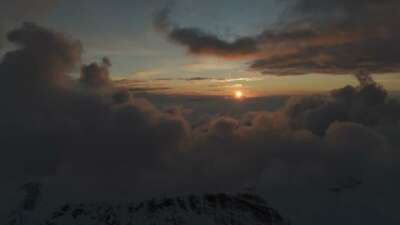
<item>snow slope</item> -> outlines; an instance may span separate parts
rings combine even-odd
[[[246,193],[244,194],[220,194],[191,195],[169,198],[154,199],[142,202],[110,203],[103,202],[91,203],[67,204],[60,207],[46,216],[40,219],[32,217],[33,212],[29,213],[26,212],[16,211],[11,215],[9,225],[118,225],[225,225],[269,225],[288,224],[276,211],[268,206],[265,201],[258,196]]]

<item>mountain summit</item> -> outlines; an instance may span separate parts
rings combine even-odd
[[[104,202],[92,203],[66,204],[57,209],[44,219],[37,222],[22,221],[16,217],[19,214],[14,214],[14,219],[10,220],[10,225],[52,225],[159,225],[279,225],[287,224],[275,209],[270,208],[262,198],[252,194],[224,194],[219,194],[190,195],[170,198],[153,199],[148,201],[120,203],[114,204]]]

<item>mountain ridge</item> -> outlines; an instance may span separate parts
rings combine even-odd
[[[33,220],[18,218],[22,215],[15,212],[11,217],[9,225],[137,225],[223,225],[281,225],[288,224],[276,210],[268,206],[267,202],[258,196],[253,194],[245,193],[232,194],[220,193],[215,194],[209,194],[197,195],[191,194],[182,196],[158,198],[154,198],[146,201],[138,202],[111,203],[105,202],[77,203],[67,203],[57,208],[42,219],[37,219]]]

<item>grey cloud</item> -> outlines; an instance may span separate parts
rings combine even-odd
[[[76,65],[80,62],[80,56],[82,49],[80,42],[76,40],[70,39],[63,34],[58,32],[49,31],[34,24],[25,22],[21,28],[9,32],[7,36],[8,40],[19,47],[18,51],[9,52],[5,54],[0,71],[5,74],[6,83],[11,82],[18,82],[22,85],[26,85],[27,91],[31,88],[36,88],[36,84],[42,86],[55,84],[60,85],[64,85],[69,82],[70,77],[66,75],[76,69]]]
[[[163,33],[165,33],[168,39],[176,43],[187,47],[189,53],[199,55],[212,55],[231,58],[255,55],[258,52],[257,43],[255,39],[251,37],[243,37],[230,42],[225,41],[213,34],[194,28],[189,27],[187,28],[172,24],[169,20],[169,15],[171,12],[171,7],[167,7],[154,15],[154,24],[156,28]]]
[[[199,81],[206,80],[210,80],[210,78],[204,77],[191,77],[193,78],[188,78],[185,80],[190,81]]]
[[[192,81],[197,81],[208,80],[212,80],[211,78],[205,77],[192,77],[188,78],[159,78],[154,80],[159,81],[172,81],[177,80]]]
[[[231,118],[222,118],[211,120],[207,128],[199,128],[195,141],[193,158],[197,167],[202,168],[200,176],[207,180],[207,184],[218,184],[223,176],[223,181],[230,185],[237,186],[238,179],[245,183],[256,185],[258,179],[269,180],[266,189],[276,186],[281,187],[289,180],[291,185],[296,186],[324,184],[328,187],[338,180],[343,179],[348,176],[364,179],[376,171],[381,170],[381,166],[390,160],[390,145],[385,138],[372,129],[352,122],[346,123],[337,122],[329,125],[325,136],[319,138],[308,131],[300,129],[296,130],[287,125],[287,119],[283,113],[255,113],[248,120],[249,124],[241,124],[241,121]],[[341,161],[344,157],[347,161]]]
[[[286,43],[292,46],[288,53],[280,55],[271,55],[257,60],[252,64],[251,68],[270,74],[286,75],[312,73],[317,72],[335,74],[356,73],[361,70],[377,73],[399,72],[400,51],[398,45],[400,34],[396,24],[399,18],[396,12],[400,7],[398,1],[359,0],[355,1],[327,0],[322,1],[306,0],[288,0],[289,6],[287,13],[282,16],[281,30],[287,30],[296,38]],[[307,39],[300,35],[305,32],[312,33]],[[268,45],[268,37],[264,41]],[[268,47],[265,51],[272,50]]]
[[[80,78],[81,83],[85,85],[90,87],[91,86],[102,87],[106,86],[111,85],[111,81],[109,77],[109,68],[111,65],[111,61],[107,58],[103,58],[101,64],[93,63],[89,65],[84,65],[81,69],[81,80]]]
[[[159,91],[163,91],[173,89],[169,87],[131,87],[130,86],[129,91],[134,92],[143,92],[143,93]]]
[[[318,1],[314,0],[287,0],[280,3],[286,5],[287,9],[277,24],[272,28],[267,29],[257,35],[237,39],[231,42],[219,39],[214,35],[195,28],[183,28],[168,22],[168,13],[172,10],[163,11],[160,16],[156,17],[157,24],[162,24],[163,30],[171,40],[186,47],[190,53],[200,55],[211,55],[224,58],[245,58],[249,56],[255,59],[250,63],[250,69],[273,75],[299,75],[311,73],[342,74],[354,74],[361,70],[365,70],[375,73],[399,72],[400,68],[400,50],[398,46],[400,35],[397,22],[399,18],[398,13],[400,5],[397,1],[391,0],[386,1],[366,0],[349,1],[333,0]]]
[[[388,100],[386,91],[380,86],[374,82],[365,84],[365,80],[361,80],[361,85],[357,87],[348,86],[337,90],[333,90],[328,97],[324,96],[314,96],[297,99],[292,100],[288,105],[286,110],[290,116],[290,123],[294,128],[298,127],[305,128],[317,134],[324,134],[328,126],[335,121],[350,121],[355,122],[369,126],[376,126],[382,123],[395,123],[398,119],[392,113],[399,112],[398,104]]]
[[[111,173],[125,174],[141,167],[152,167],[162,154],[159,150],[172,149],[186,136],[187,122],[178,114],[164,113],[145,100],[131,97],[127,90],[119,89],[107,84],[109,60],[105,60],[100,64],[93,64],[83,67],[80,80],[73,79],[68,75],[79,66],[82,49],[80,43],[61,34],[32,24],[24,24],[23,26],[9,33],[8,39],[20,46],[17,50],[7,53],[0,65],[0,71],[3,80],[1,84],[0,98],[5,109],[1,113],[3,119],[0,124],[1,139],[5,150],[2,154],[2,175],[11,179],[21,179],[31,176],[38,177],[52,175],[60,168],[65,172],[72,166],[78,170],[70,173],[90,174],[100,167]],[[120,160],[119,167],[112,163]],[[11,169],[13,173],[9,175],[4,174]],[[108,149],[118,149],[111,153]],[[25,142],[18,142],[21,138]]]
[[[42,16],[54,8],[59,2],[59,0],[2,0],[0,3],[0,49],[3,44],[3,36],[7,30],[14,26],[16,23],[20,23],[39,16]]]

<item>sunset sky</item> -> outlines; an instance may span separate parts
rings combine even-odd
[[[210,195],[213,208],[200,216],[210,217],[211,225],[230,224],[234,201],[221,200],[221,208],[216,207],[212,196],[253,195],[252,200],[262,199],[284,216],[284,224],[315,225],[399,225],[400,152],[400,0],[0,0],[0,224],[19,225],[54,224],[62,225],[87,224],[110,224],[107,218],[129,217],[118,207],[97,217],[71,216],[55,210],[66,204],[98,202],[150,202],[145,211],[154,212],[154,198],[209,193],[224,193]],[[168,217],[166,221],[152,222],[153,216],[144,216],[147,221],[139,224],[172,224],[175,210],[167,198],[167,207],[159,205],[162,215]],[[270,225],[268,218],[246,203],[252,214]],[[187,225],[204,224],[186,213]],[[217,220],[215,216],[221,212],[225,219]],[[254,225],[250,221],[236,224]],[[197,215],[196,206],[191,209]]]
[[[287,15],[287,9],[291,1],[257,0],[251,1],[251,5],[247,0],[225,0],[221,1],[207,0],[202,1],[184,0],[174,2],[161,0],[137,1],[122,0],[117,2],[102,0],[74,0],[68,1],[48,0],[44,10],[39,12],[25,13],[35,9],[33,5],[23,10],[23,14],[17,18],[7,17],[7,23],[3,26],[9,28],[24,21],[32,21],[54,29],[60,30],[69,35],[79,39],[84,47],[83,64],[106,57],[112,61],[111,76],[113,80],[127,79],[138,81],[129,83],[134,87],[147,88],[153,92],[174,94],[217,95],[231,95],[238,89],[242,90],[246,96],[281,95],[325,92],[348,84],[357,84],[356,80],[350,71],[338,76],[328,76],[317,72],[310,71],[301,76],[293,76],[289,73],[282,77],[273,72],[263,74],[259,71],[249,69],[252,59],[239,57],[232,59],[221,58],[215,55],[199,54],[191,54],[184,46],[174,43],[166,38],[164,34],[156,29],[154,25],[154,16],[165,7],[170,7],[169,21],[181,27],[194,27],[228,42],[232,42],[239,37],[255,36],[267,29],[281,29],[280,25]],[[390,91],[400,91],[400,79],[396,71],[385,75],[374,73],[376,81],[383,85]],[[9,4],[10,10],[23,7],[16,2]]]

